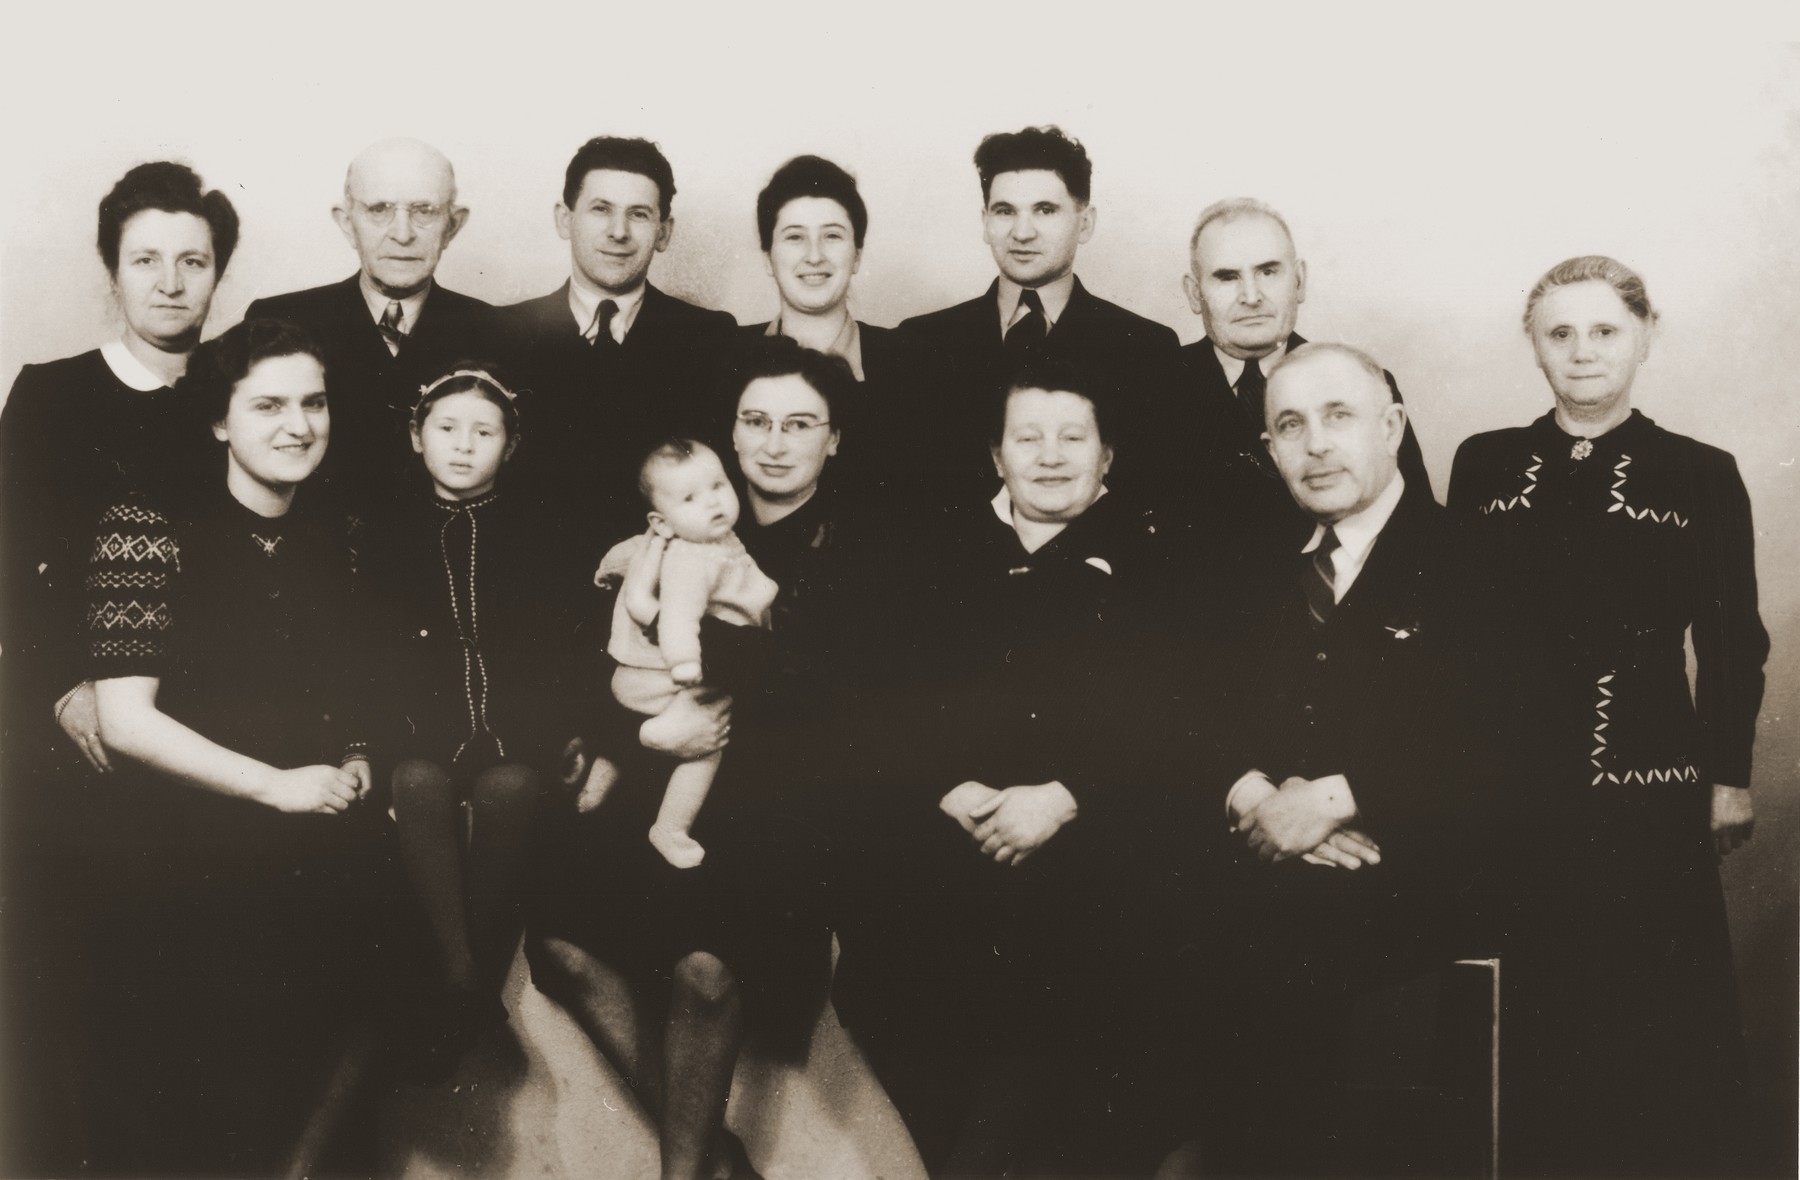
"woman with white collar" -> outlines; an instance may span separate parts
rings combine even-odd
[[[222,191],[204,191],[200,177],[183,164],[162,160],[133,167],[99,204],[98,247],[124,325],[119,337],[80,355],[22,369],[0,416],[0,503],[4,503],[3,582],[6,591],[8,699],[18,708],[55,715],[74,746],[97,772],[110,767],[97,739],[92,687],[69,679],[69,639],[76,634],[91,531],[100,512],[124,494],[198,457],[195,431],[173,389],[200,338],[216,289],[238,241],[238,217]]]
[[[1140,1001],[1127,978],[1144,949],[1145,877],[1159,862],[1151,846],[1162,822],[1148,736],[1167,696],[1156,653],[1167,581],[1153,519],[1103,483],[1113,463],[1104,392],[1077,370],[1047,361],[1021,372],[995,412],[994,463],[1003,486],[990,503],[965,506],[923,552],[906,554],[908,612],[892,645],[899,658],[919,661],[905,696],[886,712],[894,747],[866,754],[883,771],[862,829],[866,845],[846,857],[867,873],[843,930],[834,1003],[904,1117],[929,1172],[1033,1174],[1032,1168],[1112,1173],[1132,1170],[1118,1099],[1131,1085]]]
[[[93,686],[83,682],[79,635],[88,552],[99,513],[158,468],[175,465],[202,448],[204,435],[188,420],[172,387],[185,370],[238,237],[238,217],[223,192],[207,190],[186,165],[161,160],[132,168],[99,204],[97,244],[124,327],[119,336],[81,355],[22,368],[0,414],[0,703],[0,779],[5,785],[0,865],[4,865],[6,980],[9,1067],[39,1082],[13,1088],[0,1122],[17,1131],[2,1167],[27,1175],[75,1170],[83,1159],[59,1078],[69,1069],[65,956],[81,918],[72,908],[82,894],[63,883],[76,842],[70,775],[85,762],[98,772],[111,768],[99,739]]]

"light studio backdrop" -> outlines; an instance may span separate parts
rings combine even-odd
[[[1456,444],[1473,432],[1530,421],[1551,401],[1518,320],[1527,289],[1548,266],[1572,254],[1611,253],[1643,273],[1663,319],[1633,401],[1661,424],[1734,453],[1754,504],[1763,615],[1774,640],[1756,754],[1757,838],[1725,866],[1749,1032],[1761,1061],[1792,1063],[1795,1020],[1796,847],[1800,847],[1800,466],[1800,49],[1771,41],[1707,39],[1686,28],[1651,29],[1641,7],[1495,6],[1480,9],[1259,7],[1269,19],[1179,5],[748,5],[725,12],[645,1],[585,5],[378,3],[359,5],[35,5],[10,8],[0,198],[0,390],[23,364],[82,352],[119,331],[93,241],[95,203],[131,164],[160,157],[184,160],[232,198],[243,220],[242,243],[214,303],[209,336],[234,323],[252,298],[344,278],[356,263],[329,216],[350,156],[374,138],[415,134],[451,156],[471,219],[438,272],[445,285],[502,304],[553,290],[569,265],[550,218],[569,155],[597,132],[650,136],[667,150],[678,182],[673,243],[651,273],[659,286],[752,323],[776,306],[754,233],[754,195],[779,162],[802,151],[827,155],[858,175],[872,218],[853,303],[859,317],[882,325],[973,296],[991,280],[970,153],[985,132],[1053,121],[1081,139],[1093,157],[1098,228],[1078,267],[1091,290],[1199,338],[1179,285],[1195,213],[1222,196],[1257,195],[1286,213],[1310,270],[1301,331],[1363,346],[1398,376],[1441,499]]]

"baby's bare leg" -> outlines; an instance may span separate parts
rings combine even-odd
[[[706,800],[721,760],[721,754],[716,752],[704,758],[681,763],[672,772],[657,817],[649,833],[650,841],[670,864],[678,868],[690,868],[701,864],[705,851],[688,833]]]

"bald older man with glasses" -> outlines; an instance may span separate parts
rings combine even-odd
[[[461,359],[506,360],[509,353],[508,321],[490,304],[442,287],[433,277],[446,249],[468,220],[470,210],[456,203],[456,181],[451,163],[438,149],[414,139],[388,139],[368,146],[350,163],[342,197],[331,213],[361,262],[356,275],[321,287],[255,300],[245,318],[272,317],[297,322],[326,349],[333,438],[320,474],[338,502],[353,518],[362,518],[375,506],[420,477],[408,437],[409,414],[421,386]]]

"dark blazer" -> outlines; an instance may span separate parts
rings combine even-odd
[[[1473,601],[1460,583],[1464,569],[1459,531],[1427,490],[1410,482],[1352,586],[1321,628],[1312,624],[1300,579],[1306,557],[1296,549],[1281,562],[1280,586],[1242,643],[1232,709],[1241,743],[1209,806],[1222,816],[1224,787],[1253,767],[1278,784],[1289,776],[1346,775],[1360,813],[1359,825],[1382,847],[1383,864],[1352,872],[1293,861],[1248,867],[1253,899],[1267,886],[1305,900],[1283,923],[1305,944],[1344,939],[1342,968],[1353,962],[1384,971],[1444,932],[1445,915],[1433,908],[1453,900],[1479,865],[1471,850],[1487,795],[1479,774],[1486,764],[1473,699],[1483,659],[1467,617]]]
[[[298,323],[321,344],[326,354],[333,434],[318,477],[338,502],[360,519],[397,492],[424,485],[423,467],[409,444],[410,413],[422,385],[446,372],[456,361],[473,360],[504,366],[512,351],[504,318],[494,306],[435,284],[397,355],[390,354],[364,298],[357,275],[333,284],[256,300],[246,310],[245,318],[280,318]]]
[[[645,509],[635,485],[638,464],[652,446],[670,436],[698,437],[719,446],[729,438],[729,418],[714,422],[718,371],[733,341],[737,325],[728,313],[698,307],[647,285],[643,302],[623,344],[615,347],[588,345],[569,307],[569,282],[553,292],[506,308],[521,338],[520,364],[531,394],[520,455],[534,470],[558,514],[581,521],[592,534],[595,561],[610,544],[642,528]]]
[[[1014,369],[1000,329],[997,279],[981,297],[905,321],[901,327],[917,336],[930,380],[921,387],[917,410],[910,415],[917,444],[913,453],[931,455],[931,462],[918,465],[932,486],[924,489],[937,504],[982,503],[999,487],[988,446],[998,430],[999,398]],[[1172,329],[1092,295],[1077,278],[1069,303],[1042,343],[1042,356],[1074,362],[1094,377],[1109,405],[1108,432],[1117,457],[1108,486],[1129,487],[1141,482],[1132,456],[1142,449],[1138,439],[1153,426],[1143,412],[1172,380],[1179,346]]]
[[[1152,441],[1153,497],[1195,544],[1214,551],[1248,556],[1252,566],[1299,547],[1309,538],[1313,523],[1294,502],[1261,438],[1262,428],[1244,413],[1208,337],[1180,349],[1180,376],[1154,416],[1160,429]],[[1398,462],[1410,489],[1430,492],[1431,483],[1411,421],[1407,423]],[[1384,373],[1395,401],[1403,401],[1392,373]],[[1307,342],[1296,332],[1287,341],[1290,351]]]

